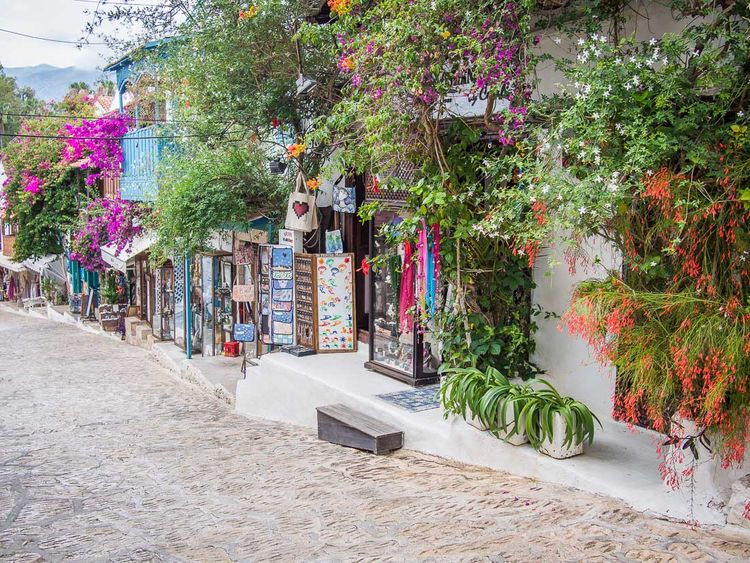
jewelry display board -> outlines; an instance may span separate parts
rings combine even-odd
[[[296,329],[297,344],[315,350],[318,344],[317,331],[317,322],[316,293],[315,259],[315,255],[298,253],[294,255],[295,295]]]
[[[354,253],[348,253],[344,254],[319,254],[315,256],[316,272],[316,300],[318,345],[318,352],[342,352],[357,351],[355,305],[354,268]]]
[[[259,331],[261,335],[261,341],[265,344],[272,345],[270,315],[271,311],[270,306],[270,299],[271,289],[270,276],[272,245],[260,245],[259,254],[260,252],[260,266],[258,278],[259,282],[258,290],[259,292]]]

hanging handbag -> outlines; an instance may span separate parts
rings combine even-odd
[[[327,253],[336,254],[340,254],[344,252],[343,245],[343,241],[342,237],[341,230],[337,229],[338,230],[327,231],[325,237],[325,249]]]
[[[324,179],[316,193],[316,205],[319,207],[331,207],[333,204],[334,193],[337,188],[344,178],[343,174],[338,177],[334,182],[330,179]]]
[[[235,341],[242,342],[251,342],[255,341],[255,324],[251,323],[241,324],[238,323],[234,325],[233,333],[233,337]]]
[[[239,284],[233,286],[232,291],[232,300],[239,303],[247,303],[255,301],[255,289],[253,284]]]
[[[334,191],[333,210],[338,212],[349,213],[351,214],[356,213],[356,188],[353,186],[335,186]]]
[[[315,206],[315,195],[311,194],[305,183],[303,175],[300,171],[297,175],[295,190],[289,195],[285,226],[288,229],[306,232],[311,232],[314,228],[314,219],[317,214]]]

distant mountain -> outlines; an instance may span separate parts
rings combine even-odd
[[[70,84],[76,82],[84,82],[93,87],[95,82],[105,77],[101,71],[92,70],[69,67],[61,68],[43,64],[30,67],[4,67],[3,70],[6,75],[14,77],[19,85],[25,87],[31,87],[35,92],[38,98],[47,101],[60,101],[67,92]]]

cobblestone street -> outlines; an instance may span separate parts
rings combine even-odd
[[[319,442],[312,433],[293,427],[235,416],[227,405],[182,382],[152,362],[145,351],[63,325],[0,313],[0,559],[11,561],[219,561],[310,560],[671,561],[737,561],[750,559],[748,536],[731,530],[691,529],[685,525],[646,517],[614,500],[478,468],[463,467],[405,450],[383,458]]]

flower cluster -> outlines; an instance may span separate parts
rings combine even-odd
[[[87,206],[81,218],[82,222],[80,230],[74,235],[71,247],[71,258],[80,262],[84,268],[93,271],[104,271],[107,267],[101,256],[102,246],[113,246],[115,255],[119,254],[130,246],[135,238],[144,231],[139,221],[144,217],[145,210],[136,203],[115,199],[101,198],[93,201]]]
[[[287,147],[288,158],[298,158],[304,153],[306,149],[306,145],[303,143],[295,143]]]
[[[259,13],[259,9],[257,5],[253,5],[248,8],[239,12],[239,20],[249,20],[255,17]]]
[[[86,176],[86,184],[93,185],[99,178],[119,175],[121,171],[123,157],[121,139],[133,122],[126,114],[92,120],[84,120],[79,124],[65,124],[64,133],[70,137],[66,141],[63,157],[66,161],[71,163],[83,160],[80,166],[83,169],[95,169]]]

